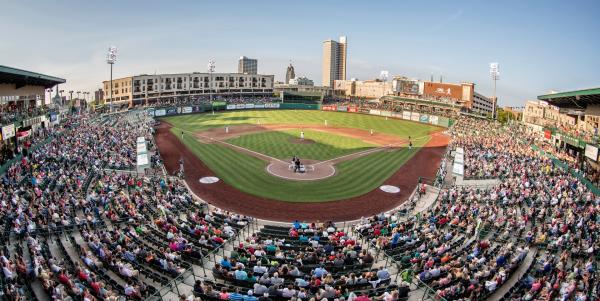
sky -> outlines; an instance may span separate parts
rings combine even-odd
[[[276,80],[283,81],[288,63],[293,62],[297,76],[305,76],[321,84],[322,41],[345,35],[348,40],[347,77],[363,80],[377,78],[382,70],[387,70],[391,76],[398,75],[427,80],[433,75],[436,82],[442,77],[444,82],[474,82],[479,93],[492,96],[493,84],[489,74],[489,63],[500,63],[500,79],[497,83],[497,94],[501,106],[523,106],[525,102],[550,91],[565,91],[600,86],[600,1],[426,1],[294,1],[124,1],[57,1],[1,0],[0,25],[0,64],[65,78],[68,82],[59,89],[92,92],[101,87],[101,81],[109,79],[110,70],[106,62],[106,53],[109,45],[118,47],[118,61],[114,66],[114,78],[139,74],[205,72],[210,58],[216,61],[216,72],[237,72],[237,59],[242,55],[258,59],[259,74],[274,74]]]

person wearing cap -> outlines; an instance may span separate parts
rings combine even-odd
[[[248,290],[247,294],[243,296],[243,301],[256,301],[259,299],[255,297],[253,292],[252,290]]]

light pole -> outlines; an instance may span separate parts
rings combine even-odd
[[[112,76],[113,72],[113,66],[115,63],[117,59],[117,50],[116,46],[110,46],[108,50],[107,58],[107,62],[110,66],[110,97],[109,112],[112,112],[113,94],[113,80]]]
[[[49,100],[51,104],[52,101],[52,95],[53,89],[52,90],[51,88],[46,90],[49,94]],[[46,101],[45,100],[43,104],[44,106],[46,105]]]
[[[496,83],[498,79],[499,81],[499,65],[496,61],[495,63],[490,63],[490,74],[493,81],[493,102],[494,100],[493,107],[493,111],[492,118],[496,120],[496,109],[497,105],[496,88]]]
[[[213,79],[212,75],[215,69],[215,61],[212,59],[210,59],[208,63],[208,71],[210,75],[209,84],[209,88],[210,100],[212,104],[213,98],[212,91]]]

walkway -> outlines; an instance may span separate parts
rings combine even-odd
[[[538,248],[534,247],[530,249],[528,254],[519,267],[500,288],[487,298],[487,301],[497,301],[501,300],[512,287],[522,278],[529,268],[533,262],[536,256]]]

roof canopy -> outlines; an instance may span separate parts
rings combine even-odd
[[[536,97],[540,100],[546,101],[550,104],[556,106],[560,108],[575,109],[585,109],[589,105],[596,105],[600,104],[600,88],[591,88],[593,89],[588,89],[565,92],[542,95]]]
[[[15,84],[17,89],[27,85],[42,86],[49,88],[61,83],[65,83],[67,80],[60,78],[42,74],[15,68],[0,65],[0,84]]]

